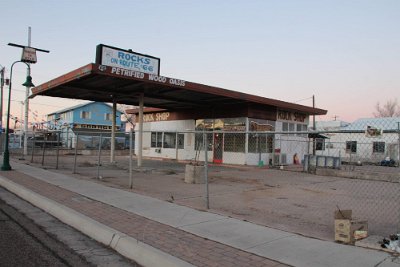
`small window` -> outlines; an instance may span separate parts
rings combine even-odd
[[[91,113],[88,111],[81,111],[81,118],[84,119],[90,119],[91,117]]]
[[[373,153],[385,153],[385,142],[373,142]]]
[[[162,132],[151,132],[151,147],[160,148],[162,147]]]
[[[295,125],[293,123],[289,123],[289,132],[294,132],[295,130]]]
[[[163,147],[166,148],[175,148],[176,146],[176,133],[170,133],[166,132],[165,134],[164,132],[164,140]]]
[[[321,151],[325,150],[325,139],[323,138],[317,138],[316,140],[315,138],[316,146],[316,150],[319,151],[317,150]]]
[[[333,149],[334,148],[334,144],[332,143],[328,143],[327,145],[326,143],[326,148],[329,149]]]
[[[105,118],[105,121],[111,121],[112,119],[112,114],[110,113],[106,113],[104,114],[105,116],[104,120]]]
[[[303,132],[307,131],[307,125],[301,124],[297,124],[296,127],[297,132]],[[307,134],[297,134],[297,136],[306,137],[307,137]]]
[[[282,124],[282,130],[283,132],[287,132],[288,130],[288,123],[284,122]]]
[[[183,149],[184,147],[184,134],[178,134],[178,149]]]
[[[357,151],[357,141],[347,141],[346,144],[346,152],[349,153],[356,153]]]

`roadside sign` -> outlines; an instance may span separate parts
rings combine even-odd
[[[31,47],[24,47],[23,50],[21,60],[22,62],[31,63],[35,63],[37,62],[36,49]]]

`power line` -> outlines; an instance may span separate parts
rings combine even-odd
[[[296,103],[307,100],[311,99],[314,97],[310,97],[303,99],[293,102]]]
[[[30,105],[36,105],[47,106],[54,107],[63,108],[66,106],[61,106],[53,105],[38,103],[32,103],[31,101]],[[23,100],[10,99],[12,100],[10,101],[19,102],[23,102]]]
[[[65,108],[65,106],[50,105],[48,104],[36,103],[32,103],[32,102],[29,104],[36,105],[47,106],[52,107]]]

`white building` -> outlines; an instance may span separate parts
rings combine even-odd
[[[317,123],[317,131],[332,131],[327,133],[321,133],[328,138],[318,140],[316,154],[321,155],[341,157],[342,161],[353,162],[360,161],[364,163],[368,163],[377,164],[387,157],[397,161],[399,160],[399,146],[400,132],[399,134],[400,117],[390,117],[386,118],[367,118],[359,119],[352,123],[347,125],[343,122],[322,122]]]
[[[211,111],[205,109],[172,111],[149,109],[145,110],[143,132],[143,156],[149,157],[166,158],[181,160],[195,160],[204,161],[203,132],[204,129],[208,142],[208,161],[215,163],[246,165],[275,164],[293,164],[297,158],[298,163],[308,151],[309,139],[304,133],[307,129],[310,115],[299,105],[294,105],[298,110],[285,110],[268,105],[253,111],[257,104],[252,103],[247,106],[227,107],[223,109]],[[138,110],[128,110],[127,113],[137,114]],[[138,145],[138,139],[134,143]]]

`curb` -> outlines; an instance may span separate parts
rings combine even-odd
[[[147,267],[156,267],[160,266],[167,267],[173,267],[177,266],[188,267],[193,267],[193,265],[146,244],[138,240],[94,220],[54,201],[32,191],[1,176],[0,177],[0,185],[16,195],[48,213],[60,220],[99,242],[113,249],[122,255],[137,262],[139,264]]]

